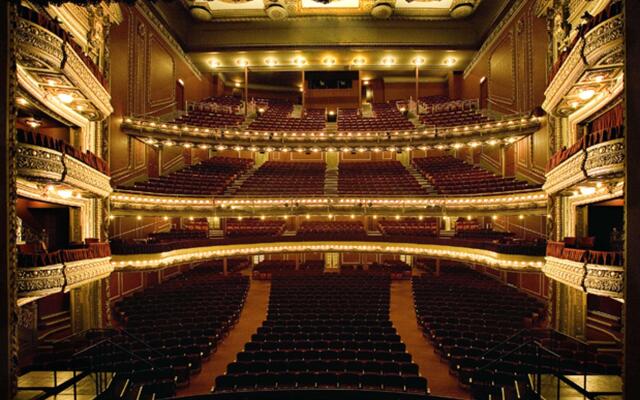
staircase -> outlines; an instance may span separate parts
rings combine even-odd
[[[234,180],[224,191],[223,196],[233,196],[240,188],[246,180],[250,177],[257,171],[259,167],[254,166],[248,170],[242,175]]]
[[[374,116],[371,104],[369,103],[363,103],[361,107],[362,117],[365,118],[373,118]]]
[[[325,172],[324,189],[324,194],[328,196],[338,196],[338,169],[332,168],[331,169],[327,168]]]
[[[61,339],[69,336],[72,332],[70,311],[67,310],[45,316],[38,322],[38,330],[39,334],[38,339],[40,341]]]
[[[437,194],[437,191],[429,182],[411,163],[404,165],[404,166],[420,185],[429,195],[433,195]]]
[[[296,118],[300,119],[302,116],[302,110],[303,110],[301,105],[296,104],[296,105],[293,106],[293,110],[290,115],[290,118]]]

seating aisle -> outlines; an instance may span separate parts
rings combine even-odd
[[[428,380],[431,395],[450,397],[458,399],[470,399],[470,393],[459,386],[457,378],[449,373],[449,365],[441,361],[430,342],[424,338],[421,330],[418,326],[414,308],[411,282],[406,280],[391,282],[390,318],[398,333],[401,337],[406,346],[408,353],[412,354],[414,363],[418,364],[419,369]]]
[[[191,377],[191,382],[189,386],[177,392],[177,396],[184,396],[210,393],[212,386],[212,378],[225,373],[227,365],[235,360],[237,354],[243,350],[245,343],[251,341],[251,337],[266,318],[270,291],[270,281],[258,281],[252,279],[244,307],[238,322],[223,341],[218,344],[216,351],[207,362],[203,362],[201,372],[195,376]]]

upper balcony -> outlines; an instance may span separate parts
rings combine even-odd
[[[617,298],[623,298],[624,282],[623,253],[619,251],[599,251],[583,248],[567,247],[564,242],[548,242],[547,247],[547,254],[543,271],[548,277],[588,293]]]
[[[108,164],[91,152],[82,152],[61,140],[54,139],[42,134],[27,131],[19,130],[18,137],[17,158],[16,162],[18,175],[28,181],[34,181],[40,183],[44,186],[57,185],[68,187],[68,193],[75,191],[86,197],[107,197],[112,191],[110,181]]]
[[[623,30],[622,1],[613,3],[600,13],[578,28],[578,32],[570,46],[562,53],[550,72],[549,83],[545,93],[545,99],[541,108],[550,113],[568,114],[578,111],[592,101],[593,95],[599,93],[620,91],[622,86],[623,54]]]
[[[18,260],[18,303],[23,304],[54,293],[69,291],[73,288],[108,276],[113,270],[110,247],[108,243],[101,243],[94,240],[87,239],[86,244],[72,248],[50,252],[31,244],[19,245]]]
[[[619,181],[624,173],[625,146],[624,137],[623,107],[619,104],[603,114],[591,123],[588,132],[571,146],[560,151],[553,155],[549,161],[546,174],[546,180],[543,186],[544,191],[550,195],[575,190],[576,187],[589,182]]]
[[[21,85],[31,96],[52,106],[66,118],[71,110],[88,120],[102,120],[113,112],[106,80],[98,67],[74,40],[56,21],[27,7],[20,7],[17,24],[18,56],[18,78]],[[50,102],[48,95],[60,100],[60,102]]]

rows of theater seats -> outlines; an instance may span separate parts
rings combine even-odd
[[[400,220],[383,220],[378,222],[378,228],[383,235],[417,236],[425,236],[434,237],[438,236],[439,232],[438,221],[434,218],[419,219],[413,218],[407,218]]]
[[[239,127],[244,121],[244,115],[230,113],[225,110],[220,110],[216,111],[204,109],[193,108],[177,118],[167,123],[168,124],[186,125],[207,128],[232,128]]]
[[[419,97],[419,102],[423,104],[438,104],[445,103],[450,101],[449,97],[445,95],[433,95],[429,96],[423,96]]]
[[[201,103],[208,106],[212,106],[216,109],[229,113],[236,113],[239,111],[242,104],[242,100],[234,96],[224,95],[222,96],[213,96],[203,99]]]
[[[601,265],[620,266],[624,266],[624,255],[623,251],[598,250],[594,249],[595,241],[595,237],[565,237],[563,242],[549,241],[547,244],[546,255],[553,257],[565,259],[577,262]]]
[[[526,374],[536,372],[540,362],[545,371],[552,367],[561,366],[565,373],[580,373],[586,368],[593,371],[615,371],[616,361],[606,356],[591,355],[569,338],[561,337],[547,330],[539,329],[545,314],[543,303],[491,278],[473,271],[460,268],[445,269],[439,277],[425,275],[413,278],[413,288],[416,314],[425,336],[431,341],[441,358],[448,361],[450,372],[458,376],[461,384],[471,386],[473,398],[484,399],[500,393],[501,389],[525,378]],[[535,339],[546,345],[553,345],[552,350],[562,357],[551,359],[544,354],[540,359],[536,356],[535,346],[519,346]]]
[[[244,181],[242,185],[236,193],[238,196],[301,196],[322,195],[324,191],[325,169],[325,164],[320,162],[289,162],[267,161],[262,165],[250,176]]]
[[[222,340],[237,322],[247,294],[249,285],[248,277],[237,275],[223,276],[206,266],[184,273],[176,278],[126,298],[116,304],[114,310],[117,319],[131,335],[141,339],[152,351],[143,347],[139,350],[146,350],[145,357],[158,367],[170,366],[175,370],[178,386],[187,386],[191,375],[200,371],[202,362],[215,352],[217,343]]]
[[[622,103],[619,103],[590,123],[587,129],[587,133],[579,138],[575,143],[568,147],[563,148],[550,157],[546,167],[547,172],[556,167],[578,152],[583,151],[592,146],[612,140],[618,139],[624,137],[624,112]]]
[[[49,251],[42,241],[20,244],[17,246],[18,252],[18,267],[40,267],[90,259],[103,258],[112,256],[109,242],[101,242],[97,239],[87,238],[84,243],[70,243],[67,248],[53,251]]]
[[[490,121],[488,118],[474,109],[454,109],[450,110],[443,110],[420,115],[420,120],[424,125],[431,126],[435,125],[436,126],[446,127],[463,125],[480,124]]]
[[[173,173],[155,178],[150,178],[148,181],[135,183],[133,189],[147,192],[171,194],[196,195],[217,195],[222,194],[229,185],[240,175],[250,168],[253,163],[251,159],[223,157],[213,157],[198,164],[186,167]]]
[[[250,130],[267,131],[322,131],[325,127],[325,109],[309,109],[303,111],[300,118],[290,117],[293,110],[293,104],[289,103],[276,103],[269,99],[268,104],[257,107],[264,110],[249,126]]]
[[[272,391],[291,390],[361,390],[427,394],[427,381],[419,375],[418,367],[412,360],[389,318],[390,280],[387,274],[361,274],[275,275],[272,280],[267,318],[238,355],[235,362],[228,365],[226,374],[216,377],[214,392]]]
[[[296,262],[293,260],[264,260],[253,267],[253,278],[262,280],[269,279],[275,274],[282,275],[290,273],[295,274],[309,273],[314,274],[322,273],[325,267],[324,260],[308,260],[301,263],[296,267]]]
[[[362,116],[359,109],[338,109],[337,124],[339,131],[388,131],[411,130],[416,127],[406,118],[402,114],[393,104],[383,103],[377,103],[372,105],[373,117],[366,118]]]
[[[468,164],[462,160],[449,156],[437,156],[439,157],[416,158],[412,160],[413,165],[427,178],[440,194],[472,194],[523,190],[536,187],[525,182],[515,180],[515,178],[505,178],[495,175],[484,169]]]
[[[241,237],[264,236],[280,236],[285,230],[286,222],[279,220],[263,220],[256,218],[242,218],[244,219],[227,220],[224,229],[225,236],[230,237]]]
[[[298,236],[308,239],[319,238],[330,238],[338,240],[343,239],[352,239],[356,240],[366,236],[366,232],[363,224],[359,221],[303,221],[297,232]]]
[[[402,164],[398,161],[367,161],[365,162],[343,162],[339,164],[338,173],[338,193],[346,195],[423,195],[426,193],[418,182]]]
[[[185,240],[204,239],[208,238],[208,232],[204,230],[199,230],[177,229],[173,228],[169,231],[149,233],[149,242],[159,242],[174,241]]]
[[[109,165],[106,161],[89,151],[82,152],[61,139],[56,139],[41,133],[19,129],[17,129],[17,140],[22,143],[43,147],[60,152],[64,155],[70,156],[80,161],[98,171],[106,175],[110,175]]]

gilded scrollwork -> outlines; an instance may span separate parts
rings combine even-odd
[[[546,257],[545,263],[543,270],[544,274],[550,278],[576,288],[582,289],[585,273],[584,263],[552,257]]]
[[[65,283],[65,279],[63,270],[64,268],[63,264],[50,265],[52,266],[28,268],[21,267],[17,269],[18,294],[22,297],[29,297],[44,296],[61,291]]]
[[[65,263],[64,269],[65,285],[65,291],[71,288],[88,282],[106,277],[114,270],[109,257],[106,258],[94,259],[71,262]]]
[[[584,286],[587,292],[599,295],[617,297],[622,297],[624,290],[624,271],[623,267],[617,266],[606,266],[591,264],[586,264],[586,275],[584,281]]]

